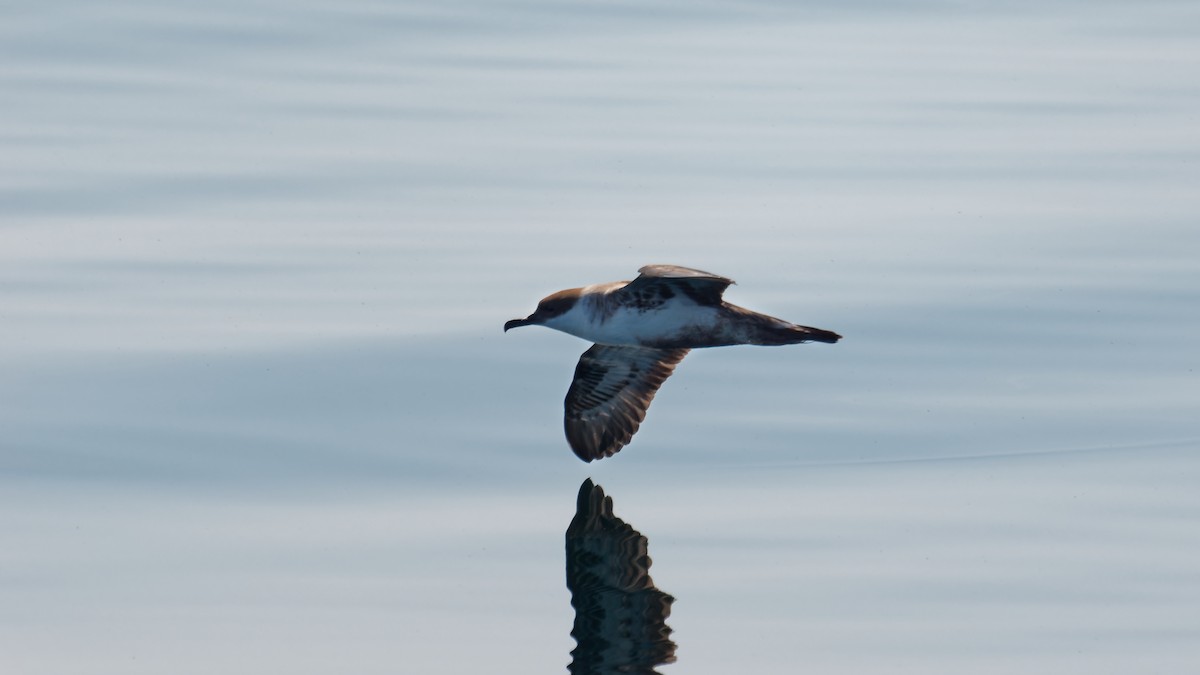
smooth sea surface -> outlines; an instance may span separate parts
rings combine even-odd
[[[563,546],[582,483],[590,477],[648,543],[654,585],[675,599],[667,621],[677,660],[665,675],[748,673],[897,674],[1133,674],[1198,672],[1200,652],[1200,4],[1188,2],[440,2],[225,0],[204,3],[51,1],[5,4],[0,20],[0,672],[17,675],[107,674],[564,673],[575,646]],[[500,331],[549,292],[632,277],[649,262],[693,266],[737,279],[727,300],[845,336],[841,343],[696,350],[664,385],[634,441],[614,458],[583,464],[562,437],[562,401],[584,341],[541,328]]]

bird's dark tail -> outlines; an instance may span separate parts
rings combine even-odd
[[[840,335],[831,331],[811,327],[788,324],[784,321],[779,324],[765,326],[758,333],[759,340],[753,344],[768,345],[784,345],[814,341],[833,344],[841,339]]]
[[[726,304],[724,308],[731,323],[735,328],[737,339],[731,342],[735,344],[748,344],[774,346],[810,342],[837,343],[842,337],[835,332],[812,327],[796,325],[780,319],[732,305]]]

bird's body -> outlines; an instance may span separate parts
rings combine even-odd
[[[721,333],[720,308],[699,305],[685,298],[674,299],[651,304],[638,304],[630,302],[620,291],[631,282],[615,282],[580,289],[579,301],[564,313],[548,320],[544,325],[599,344],[665,348],[715,346],[697,343],[711,341],[698,336],[714,336]]]
[[[531,316],[507,322],[504,329],[527,325],[543,325],[596,343],[581,358],[566,400],[566,433],[573,450],[585,461],[613,455],[633,437],[657,389],[690,349],[741,344],[780,345],[812,341],[835,343],[841,338],[834,332],[794,324],[725,302],[721,296],[733,280],[690,268],[663,265],[641,267],[638,279],[565,290],[545,297]]]

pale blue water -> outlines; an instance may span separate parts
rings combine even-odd
[[[826,3],[286,3],[252,3],[44,2],[0,10],[0,581],[0,671],[7,673],[564,673],[573,645],[562,541],[581,481],[591,476],[650,543],[655,583],[676,598],[669,621],[679,660],[664,673],[1188,673],[1200,659],[1200,226],[1200,8],[1188,3]],[[557,289],[628,277],[652,261],[688,265],[733,277],[732,302],[846,336],[841,344],[709,350],[692,354],[664,386],[635,441],[615,458],[585,466],[562,439],[561,400],[584,342],[537,328],[501,334],[501,326]]]

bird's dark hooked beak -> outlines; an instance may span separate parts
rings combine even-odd
[[[512,328],[524,326],[531,325],[532,322],[528,319],[515,319],[509,321],[504,324],[504,332],[506,332]]]

